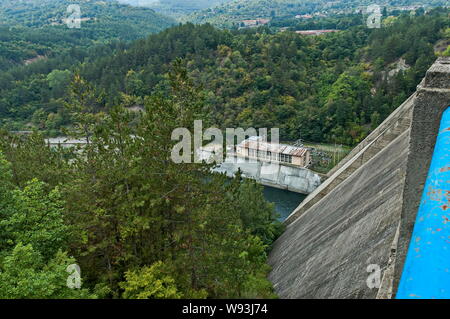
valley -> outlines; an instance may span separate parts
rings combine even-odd
[[[448,106],[448,67],[450,52],[450,9],[445,1],[386,0],[377,27],[368,24],[367,1],[222,0],[212,1],[149,0],[91,1],[48,0],[0,1],[0,299],[268,299],[296,297],[377,297],[378,291],[366,287],[366,262],[379,262],[387,272],[395,261],[396,241],[400,237],[400,257],[404,257],[413,224],[414,205],[418,202],[442,111]],[[255,142],[266,136],[232,136],[231,150],[245,158],[255,157],[258,165],[245,170],[229,167],[231,174],[217,170],[218,163],[187,161],[207,142],[192,135],[199,120],[211,138],[228,130],[279,129],[279,141],[271,144]],[[381,294],[391,297],[394,274],[388,272]],[[265,187],[248,178],[254,171],[257,182],[285,189]],[[283,163],[283,168],[273,173],[272,162]],[[407,225],[398,226],[404,214]]]

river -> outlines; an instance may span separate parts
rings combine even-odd
[[[306,197],[306,195],[301,194],[285,190],[264,186],[264,196],[266,199],[268,201],[275,204],[275,209],[280,215],[280,220],[283,221],[293,212]]]

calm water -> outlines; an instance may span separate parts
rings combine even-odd
[[[270,187],[264,186],[264,195],[267,201],[271,202],[275,204],[275,208],[280,215],[280,220],[283,221],[293,212],[306,197],[306,195],[279,189]]]

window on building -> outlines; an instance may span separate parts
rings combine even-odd
[[[282,154],[280,154],[280,162],[288,163],[292,163],[292,155]]]

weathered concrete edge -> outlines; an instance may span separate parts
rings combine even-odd
[[[400,106],[364,140],[359,144],[328,174],[329,178],[305,199],[286,220],[285,224],[289,225],[318,203],[330,192],[342,182],[342,181],[327,191],[326,188],[336,179],[359,158],[384,134],[394,125],[396,124],[403,113],[410,109],[410,106],[414,104],[418,92],[413,94]],[[446,57],[441,57],[433,64],[427,72],[426,76],[422,82],[418,87],[422,91],[429,91],[433,94],[440,93],[445,93],[450,87],[449,81],[448,66],[450,63],[450,58]],[[431,85],[439,86],[437,87],[428,87]],[[321,193],[325,191],[325,195]]]
[[[411,134],[403,201],[404,203],[401,216],[401,221],[394,274],[393,286],[392,290],[396,295],[415,223],[416,217],[433,154],[443,112],[450,106],[450,58],[440,58],[436,62],[429,70],[425,78],[418,87],[417,93],[417,97],[414,101],[413,121],[411,127]]]
[[[288,225],[294,222],[310,209],[321,202],[325,198],[327,194],[331,192],[343,182],[344,182],[346,178],[332,186],[331,185],[357,161],[361,161],[361,165],[356,168],[357,169],[365,164],[368,160],[363,161],[363,158],[366,153],[372,149],[372,146],[376,147],[376,144],[382,140],[390,129],[391,129],[399,122],[403,115],[411,111],[411,110],[416,93],[414,93],[399,107],[394,111],[395,115],[392,115],[386,120],[370,135],[370,139],[365,140],[366,144],[360,144],[351,152],[352,156],[351,157],[347,157],[338,164],[340,167],[335,171],[333,175],[326,180],[303,201],[286,220],[284,224]],[[379,153],[382,150],[378,150],[372,157]],[[396,139],[394,137],[389,143]],[[331,188],[327,190],[328,187],[332,187]],[[322,195],[323,191],[326,193]],[[401,132],[398,136],[402,134]]]
[[[269,181],[263,179],[259,179],[254,181],[264,186],[270,187],[282,190],[285,190],[297,193],[304,195],[308,195],[311,193],[308,193],[303,190],[297,189],[297,188],[285,185],[281,185],[269,182]]]
[[[334,192],[332,191],[328,193],[316,203],[303,214],[293,220],[288,224],[285,226],[289,227],[293,226],[296,222],[301,222],[301,217],[302,217],[308,213],[310,209],[311,209],[317,205],[321,205],[320,204],[322,201],[327,200],[328,196]],[[376,154],[372,156],[370,160],[367,161],[355,170],[349,177],[357,173],[362,170],[367,169],[368,166],[370,166],[372,160],[377,159],[380,155],[381,157],[382,152],[377,152]],[[410,129],[408,129],[404,131],[391,141],[388,144],[385,148],[389,148],[393,144],[397,143],[398,140],[403,139],[405,135],[409,135],[410,133]],[[349,178],[346,178],[338,185],[332,190],[340,188],[338,187],[344,187],[348,182],[349,184]],[[404,175],[403,179],[406,179],[406,175]],[[401,221],[401,219],[398,220]]]
[[[269,264],[274,268],[268,278],[274,283],[274,287],[278,287],[276,285],[279,281],[273,275],[273,270],[280,272],[280,268],[284,263],[288,262],[289,258],[286,259],[282,252],[285,250],[283,242],[284,242],[288,239],[292,240],[292,237],[281,238],[282,242],[278,242],[269,257]],[[393,237],[390,239],[386,249],[380,256],[385,256],[385,262],[380,263],[378,259],[374,264],[379,264],[385,274],[384,270],[389,268],[390,263],[388,263],[389,258],[391,257],[392,247],[395,246],[396,241],[394,238],[399,222],[403,204],[401,200],[402,194],[397,197],[400,201],[398,206],[395,210],[395,217],[392,224],[392,228],[394,229]],[[361,172],[366,172],[372,169],[373,162],[385,157],[387,153],[379,152],[371,158],[371,160],[367,162],[356,170],[352,175],[365,176]],[[395,150],[391,146],[398,144],[399,141],[406,141],[402,144],[409,145],[410,128],[409,128],[401,134],[387,145],[385,149]],[[327,195],[327,197],[323,200],[330,202],[329,197],[333,195],[336,190],[337,192],[341,188],[346,188],[354,183],[356,180],[350,177],[343,181],[334,191]],[[309,212],[289,225],[286,231],[287,232],[294,230],[301,225],[305,217],[314,218],[314,214]],[[401,180],[399,185],[403,185],[406,175],[406,158],[404,161],[402,172],[401,173],[399,168],[397,171],[401,174],[397,177]],[[327,298],[356,298],[356,295],[344,297],[342,295],[328,296]],[[392,281],[393,273],[390,277],[386,277],[385,281],[389,285],[384,285],[392,287]],[[371,291],[371,296],[366,296],[363,298],[373,298],[377,297],[377,291],[368,289]],[[351,263],[347,265],[351,268],[345,268],[348,270],[357,266],[356,264],[352,266],[351,262],[357,262],[350,259],[345,259]],[[300,298],[321,298],[316,296],[312,293]],[[299,248],[305,244],[304,241],[297,241],[295,245],[299,247]],[[329,220],[326,216],[322,215],[320,220],[325,219],[333,223],[333,220]],[[407,154],[407,150],[405,146],[402,157],[405,158]],[[283,294],[282,298],[298,298]],[[365,266],[361,269],[361,273],[365,272]],[[361,281],[356,281],[360,283],[365,282],[365,278]],[[359,289],[356,289],[355,292],[358,293]],[[310,238],[306,238],[306,240],[311,240]],[[336,266],[339,264],[334,264],[332,265]],[[339,255],[339,252],[335,253]],[[313,256],[312,254],[307,256]],[[366,288],[364,283],[364,289]],[[324,286],[325,282],[323,282]]]
[[[325,199],[330,192],[345,181],[345,179],[330,191],[326,192],[324,196],[317,200],[316,199],[333,181],[336,178],[356,161],[358,160],[361,155],[365,153],[365,151],[377,140],[375,140],[370,143],[364,148],[355,156],[345,163],[333,176],[329,178],[322,184],[301,203],[300,206],[296,208],[292,214],[288,216],[284,223],[287,225],[291,224],[295,222],[309,210],[316,205],[318,205],[321,201]],[[311,203],[313,205],[307,205]]]
[[[393,287],[395,271],[396,258],[397,254],[398,246],[398,241],[400,232],[401,224],[401,220],[399,220],[396,233],[391,246],[390,254],[388,264],[384,272],[380,287],[377,294],[376,299],[391,299],[393,295]]]
[[[405,106],[409,105],[414,98],[416,93],[414,93],[406,100],[396,109],[371,133],[362,141],[343,159],[333,168],[328,172],[327,176],[330,177],[336,173],[342,167],[368,145],[378,138],[379,134],[380,135],[390,127],[397,121],[398,117],[404,110]]]

